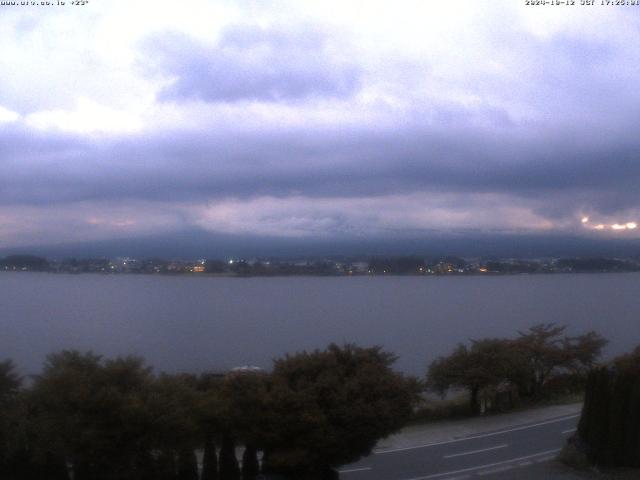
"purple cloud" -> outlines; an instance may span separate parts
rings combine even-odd
[[[159,99],[164,101],[197,100],[208,102],[232,102],[251,100],[274,102],[300,100],[312,97],[345,97],[354,94],[360,85],[360,71],[358,66],[331,54],[336,47],[329,45],[331,39],[316,27],[276,28],[263,28],[256,26],[240,25],[224,29],[216,45],[209,45],[188,36],[176,33],[155,35],[145,40],[145,58],[153,59],[154,69],[160,74],[175,78],[174,82],[160,92]]]

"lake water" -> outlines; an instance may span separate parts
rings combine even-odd
[[[572,334],[594,329],[611,341],[606,355],[621,353],[640,343],[640,274],[525,275],[490,277],[367,277],[202,278],[140,275],[65,275],[0,272],[0,358],[12,357],[24,374],[39,372],[45,354],[65,348],[89,349],[105,355],[136,354],[144,356],[157,370],[182,371],[222,370],[239,365],[256,365],[269,368],[273,357],[303,349],[321,348],[332,342],[355,342],[362,346],[379,345],[398,354],[397,369],[422,376],[429,361],[451,350],[458,342],[473,338],[516,335],[517,330],[542,322],[555,322],[568,325]]]

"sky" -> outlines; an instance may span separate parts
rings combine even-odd
[[[161,0],[91,0],[85,5],[56,5],[0,5],[0,249],[96,242],[193,231],[244,238],[304,241],[385,238],[418,238],[433,235],[566,235],[604,239],[640,239],[640,139],[638,123],[640,116],[640,6],[526,6],[524,1],[367,1]]]

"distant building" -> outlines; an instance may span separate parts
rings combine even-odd
[[[366,262],[353,262],[351,266],[354,273],[367,273],[368,271],[368,263]]]

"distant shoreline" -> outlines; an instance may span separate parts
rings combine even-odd
[[[547,258],[525,259],[507,258],[503,259],[483,258],[402,256],[398,257],[372,257],[368,259],[361,257],[342,258],[328,257],[309,259],[238,258],[175,260],[177,259],[120,257],[112,258],[69,258],[62,260],[53,260],[33,255],[24,254],[0,258],[0,270],[11,271],[33,271],[59,273],[141,274],[234,277],[314,276],[323,277],[377,276],[487,276],[533,274],[580,273],[612,273],[640,271],[640,261],[636,258]]]
[[[582,271],[560,272],[525,272],[507,273],[503,272],[465,273],[441,273],[419,274],[394,273],[322,274],[307,273],[251,274],[223,273],[198,273],[188,272],[166,273],[128,272],[102,272],[90,271],[82,272],[22,270],[10,270],[0,269],[0,273],[27,274],[38,273],[65,276],[93,275],[110,276],[142,276],[165,277],[198,278],[281,278],[302,277],[325,278],[382,278],[386,277],[436,278],[453,277],[457,278],[472,277],[492,277],[543,276],[576,275],[617,274],[638,274],[640,270],[636,271]]]

